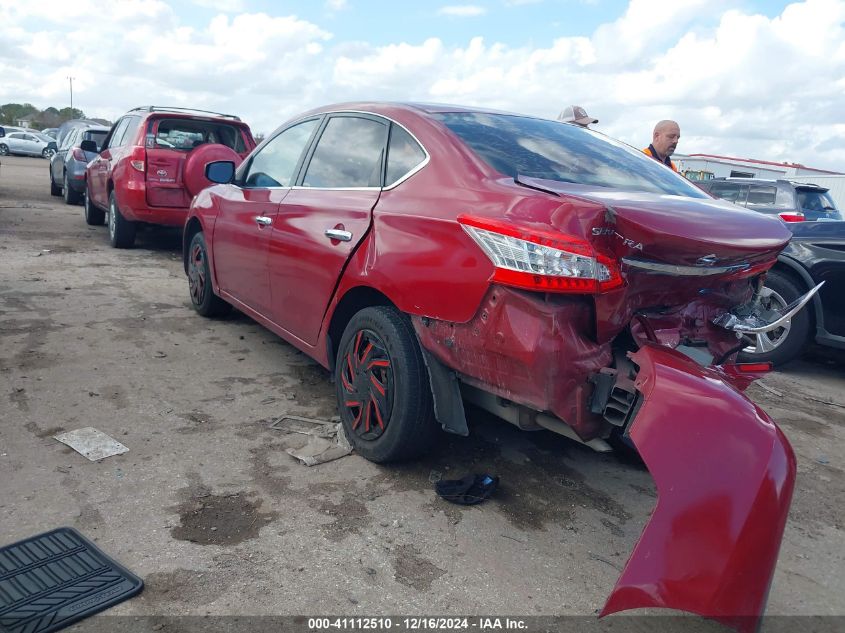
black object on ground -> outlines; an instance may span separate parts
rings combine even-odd
[[[451,502],[462,505],[471,505],[479,503],[489,498],[494,492],[498,486],[499,478],[486,474],[471,474],[457,480],[442,480],[436,483],[435,488],[438,495]]]
[[[55,631],[110,607],[139,593],[143,588],[143,581],[111,559],[73,528],[64,527],[0,548],[0,633],[46,633]]]

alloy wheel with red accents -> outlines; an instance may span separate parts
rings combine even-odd
[[[345,433],[358,453],[371,461],[384,462],[410,459],[424,453],[434,441],[439,430],[434,417],[431,389],[420,346],[409,318],[392,306],[372,306],[356,312],[348,323],[339,344],[334,369],[339,412]]]

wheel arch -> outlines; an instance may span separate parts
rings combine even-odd
[[[183,246],[182,250],[183,260],[183,267],[186,274],[188,273],[188,252],[191,241],[196,234],[203,231],[203,227],[201,222],[195,215],[188,220],[183,232]]]
[[[385,294],[378,290],[369,286],[356,286],[347,290],[338,302],[331,315],[325,341],[329,371],[334,371],[335,362],[341,337],[348,323],[356,313],[365,308],[376,306],[388,306],[398,309],[395,303],[388,298]]]

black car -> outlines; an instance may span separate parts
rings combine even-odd
[[[785,363],[800,354],[810,341],[838,348],[845,348],[845,222],[790,222],[793,238],[781,254],[777,263],[767,275],[761,298],[763,305],[778,311],[821,282],[826,282],[811,303],[791,319],[787,326],[765,334],[756,335],[756,344],[745,349],[741,356],[744,361],[770,361],[777,365]]]
[[[801,183],[782,179],[772,180],[753,178],[717,178],[706,181],[696,182],[698,186],[715,197],[724,199],[749,209],[764,213],[777,215],[787,222],[793,222],[827,220],[844,220],[836,206],[826,187],[813,184]]]
[[[76,204],[82,200],[86,187],[85,176],[87,163],[97,157],[97,152],[85,151],[80,147],[83,141],[94,141],[98,151],[110,128],[98,125],[74,125],[68,128],[61,141],[57,152],[51,159],[49,170],[51,195],[63,195],[66,204]]]

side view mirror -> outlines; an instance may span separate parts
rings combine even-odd
[[[5,130],[1,125],[0,128],[0,138],[5,137]]]
[[[99,153],[99,150],[95,141],[91,140],[83,140],[80,145],[80,149],[85,152]]]
[[[233,181],[235,170],[235,164],[231,161],[214,161],[207,164],[205,168],[205,175],[208,180],[214,183],[221,184],[227,184]]]

